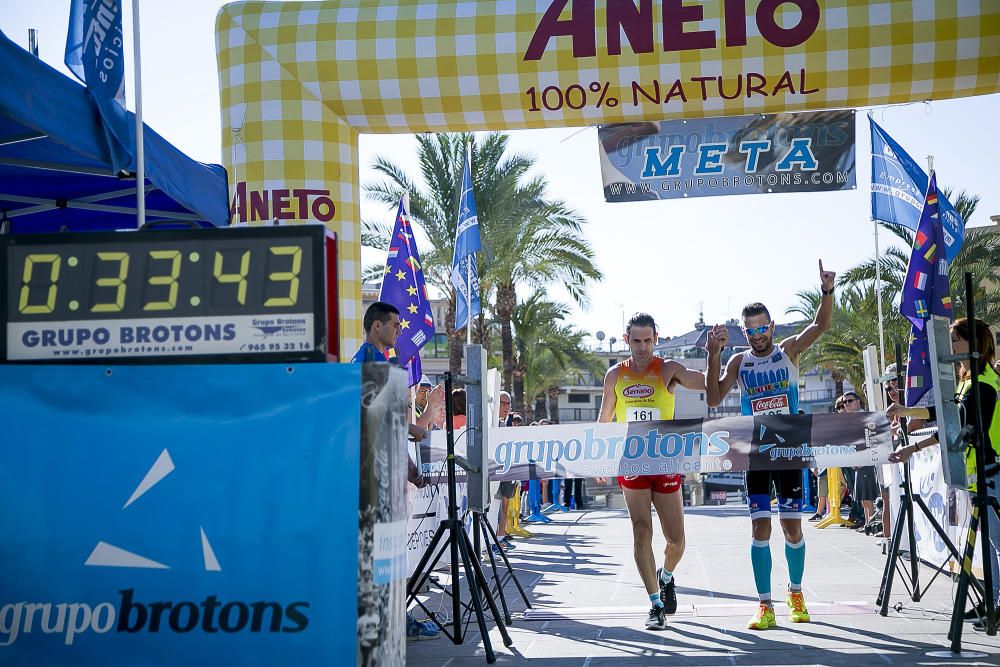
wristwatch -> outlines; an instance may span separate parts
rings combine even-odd
[[[834,293],[834,289],[832,288],[828,290],[826,289],[821,287],[821,291],[823,295],[831,295]]]

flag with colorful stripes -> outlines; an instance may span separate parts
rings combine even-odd
[[[948,275],[948,260],[945,254],[937,249],[945,247],[936,184],[936,175],[932,171],[908,266],[900,303],[900,312],[918,329],[923,329],[925,321],[932,316],[951,317]]]

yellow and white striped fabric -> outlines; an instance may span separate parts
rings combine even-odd
[[[337,211],[327,223],[340,237],[342,355],[347,356],[360,344],[360,278],[357,134],[581,126],[629,121],[865,106],[986,94],[1000,91],[1000,0],[747,0],[743,2],[656,0],[648,3],[614,3],[617,13],[601,0],[348,0],[341,2],[249,2],[226,5],[219,14],[216,27],[222,100],[223,142],[234,188],[244,182],[249,192],[301,188],[329,190]]]

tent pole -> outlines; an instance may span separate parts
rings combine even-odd
[[[138,0],[132,0],[133,36],[135,96],[136,176],[137,214],[137,228],[141,228],[145,222],[145,181],[143,124],[141,78],[141,62],[139,6]]]

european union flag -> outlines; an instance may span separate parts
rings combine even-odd
[[[869,116],[872,147],[872,218],[898,224],[919,232],[919,222],[923,206],[924,195],[928,187],[928,177],[921,167]],[[948,262],[952,261],[964,242],[964,221],[944,195],[937,194],[940,198],[940,212],[943,223],[943,243],[938,247],[945,247]]]
[[[398,208],[379,297],[381,301],[394,305],[400,310],[400,323],[402,330],[393,351],[400,364],[408,366],[410,374],[410,386],[416,384],[421,375],[419,351],[434,335],[435,331],[431,307],[426,291],[425,281],[415,240],[413,236],[410,218],[401,199]]]
[[[920,399],[925,395],[932,385],[932,378],[929,360],[929,347],[926,329],[921,329],[911,325],[911,331],[909,344],[906,374],[905,405],[911,407],[915,406]]]
[[[936,249],[944,246],[943,233],[939,212],[940,199],[936,187],[936,175],[932,172],[910,258],[901,296],[900,312],[909,319],[915,328],[923,330],[925,321],[932,315],[951,317],[947,261]]]
[[[125,108],[124,81],[124,39],[122,29],[122,11],[120,1],[71,0],[70,17],[64,60],[66,65],[80,81],[84,83],[96,102],[104,127],[104,133],[109,146],[113,167],[116,173],[128,172],[131,165],[130,147],[134,140],[134,129]]]
[[[475,253],[481,249],[480,231],[471,178],[471,144],[467,150],[463,173],[462,189],[456,227],[456,237],[451,276],[451,281],[456,289],[456,330],[467,327],[472,318],[481,313],[481,303],[479,291],[478,273]]]

